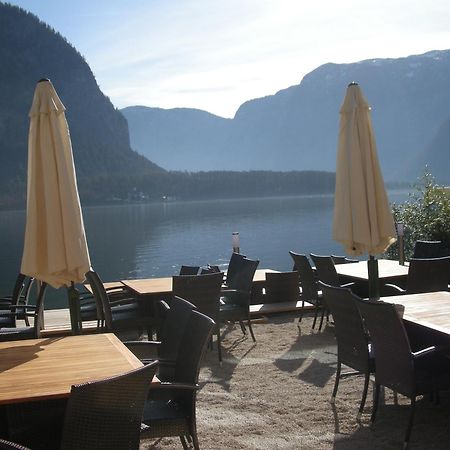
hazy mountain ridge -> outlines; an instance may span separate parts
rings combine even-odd
[[[437,151],[432,145],[440,128],[450,115],[450,49],[395,59],[372,59],[349,64],[324,64],[305,76],[299,84],[280,91],[273,95],[245,102],[238,110],[232,120],[222,119],[212,115],[205,121],[197,121],[191,110],[178,110],[177,122],[185,120],[197,132],[190,134],[172,120],[165,120],[172,110],[160,110],[140,108],[140,124],[136,123],[132,113],[134,106],[122,110],[130,125],[131,146],[163,167],[181,170],[309,170],[334,170],[340,107],[344,97],[347,84],[352,81],[359,82],[372,108],[372,114],[380,160],[387,180],[410,180],[422,172],[424,160],[433,168],[442,166],[442,157],[450,156],[448,147]],[[214,137],[205,147],[203,139],[214,129]],[[192,155],[189,166],[182,164]],[[198,158],[198,154],[207,154],[209,158]],[[178,143],[175,150],[171,145],[174,140]],[[450,174],[445,181],[450,182]]]
[[[0,81],[2,88],[0,92],[0,172],[1,199],[2,204],[16,203],[20,197],[23,205],[25,197],[28,129],[29,123],[28,114],[37,81],[44,77],[50,78],[67,109],[66,116],[69,124],[78,179],[82,180],[79,191],[86,196],[95,195],[92,185],[93,179],[100,191],[106,186],[113,184],[112,177],[127,177],[132,172],[137,174],[163,170],[134,151],[130,147],[127,121],[100,90],[92,72],[85,60],[64,38],[35,16],[11,5],[0,3]]]

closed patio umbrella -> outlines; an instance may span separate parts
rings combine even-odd
[[[90,261],[78,192],[69,130],[65,115],[65,108],[50,81],[44,78],[37,83],[31,108],[29,113],[30,119],[28,149],[27,212],[24,245],[21,268],[22,273],[33,277],[54,287],[69,286],[85,280],[85,273],[90,269]]]
[[[333,224],[333,239],[343,244],[345,252],[352,256],[369,255],[369,293],[371,298],[379,298],[378,275],[377,263],[374,255],[384,252],[396,239],[395,227],[385,188],[377,154],[374,132],[372,126],[369,105],[357,83],[352,83],[348,86],[345,98],[340,111],[340,123],[337,160],[335,202]]]

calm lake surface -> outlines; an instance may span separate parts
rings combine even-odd
[[[250,258],[260,260],[259,268],[271,268],[279,270],[291,270],[293,264],[287,251],[292,250],[300,253],[343,254],[342,247],[331,239],[331,229],[334,195],[252,199],[201,201],[88,207],[83,208],[83,212],[92,265],[104,281],[162,276],[169,276],[177,274],[181,265],[196,265],[217,264],[225,267],[232,252],[232,232],[239,231],[241,251]],[[1,211],[0,216],[0,272],[0,295],[10,294],[19,269],[22,255],[25,220],[25,211]],[[67,307],[65,289],[48,291],[45,308]],[[389,192],[390,201],[401,202],[407,199],[407,191]]]

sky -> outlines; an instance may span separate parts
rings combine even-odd
[[[240,105],[248,100],[274,94],[278,91],[299,83],[306,74],[325,63],[347,63],[376,58],[398,58],[434,50],[450,49],[450,2],[446,0],[170,0],[81,0],[74,1],[53,0],[8,0],[13,4],[32,12],[62,35],[83,55],[90,66],[103,93],[108,96],[117,108],[136,105],[166,108],[185,107],[202,109],[224,117],[232,118]]]

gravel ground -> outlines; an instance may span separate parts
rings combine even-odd
[[[386,390],[384,404],[379,407],[376,424],[371,430],[369,423],[372,401],[372,387],[370,387],[365,410],[361,420],[356,419],[363,386],[363,377],[351,377],[341,380],[335,404],[330,403],[336,367],[336,347],[332,324],[320,332],[311,331],[312,318],[305,317],[298,328],[295,317],[287,315],[253,325],[257,343],[253,343],[250,337],[243,337],[239,326],[222,327],[224,364],[219,365],[216,351],[208,350],[200,374],[201,390],[198,395],[197,418],[200,445],[203,450],[253,449],[335,449],[342,450],[365,449],[401,449],[409,411],[409,399],[400,396],[396,399],[390,390]],[[427,397],[418,401],[410,449],[450,449],[450,395],[442,394],[439,405],[434,405]],[[177,437],[142,441],[140,449],[179,449],[182,445]]]

